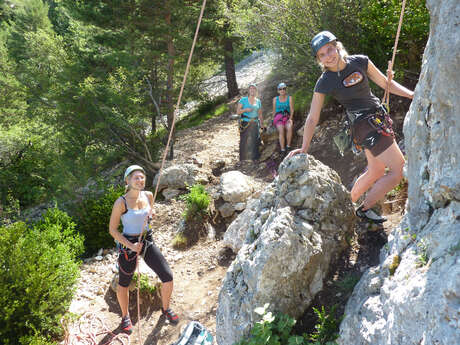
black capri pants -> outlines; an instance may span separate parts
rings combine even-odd
[[[173,280],[173,274],[166,260],[152,239],[152,232],[148,232],[143,239],[143,247],[140,255],[143,256],[145,262],[158,276],[163,283],[169,282]],[[119,244],[119,255],[118,259],[119,273],[119,285],[123,287],[128,287],[136,270],[136,252],[133,251]],[[139,236],[123,235],[132,243],[137,243]]]

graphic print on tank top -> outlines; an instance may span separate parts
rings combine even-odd
[[[360,71],[356,71],[344,78],[342,82],[344,86],[348,88],[349,87],[359,84],[364,78]]]

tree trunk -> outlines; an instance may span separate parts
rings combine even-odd
[[[238,85],[237,83],[235,71],[235,65],[233,55],[233,40],[230,38],[224,38],[224,54],[225,68],[227,84],[228,94],[228,98],[231,99],[238,95],[239,95]]]
[[[168,72],[166,97],[167,109],[167,118],[168,130],[171,130],[174,119],[174,106],[172,98],[173,94],[173,83],[174,71],[175,53],[175,49],[172,36],[171,35],[167,35],[168,64]],[[165,18],[167,26],[168,27],[172,28],[171,23],[171,16],[170,1],[166,0],[166,14]],[[171,139],[170,145],[170,149],[168,159],[172,161],[173,157],[174,134],[173,132]]]

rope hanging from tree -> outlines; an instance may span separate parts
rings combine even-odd
[[[392,57],[391,61],[388,62],[387,77],[387,82],[385,92],[383,97],[382,102],[386,107],[389,112],[389,105],[390,87],[393,77],[393,71],[392,71],[396,54],[400,33],[402,25],[405,8],[406,0],[403,0],[402,5],[396,36],[394,45],[393,50]]]

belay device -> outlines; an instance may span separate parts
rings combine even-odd
[[[177,341],[170,345],[213,345],[213,337],[205,327],[200,323],[196,321],[191,321],[186,327]]]

